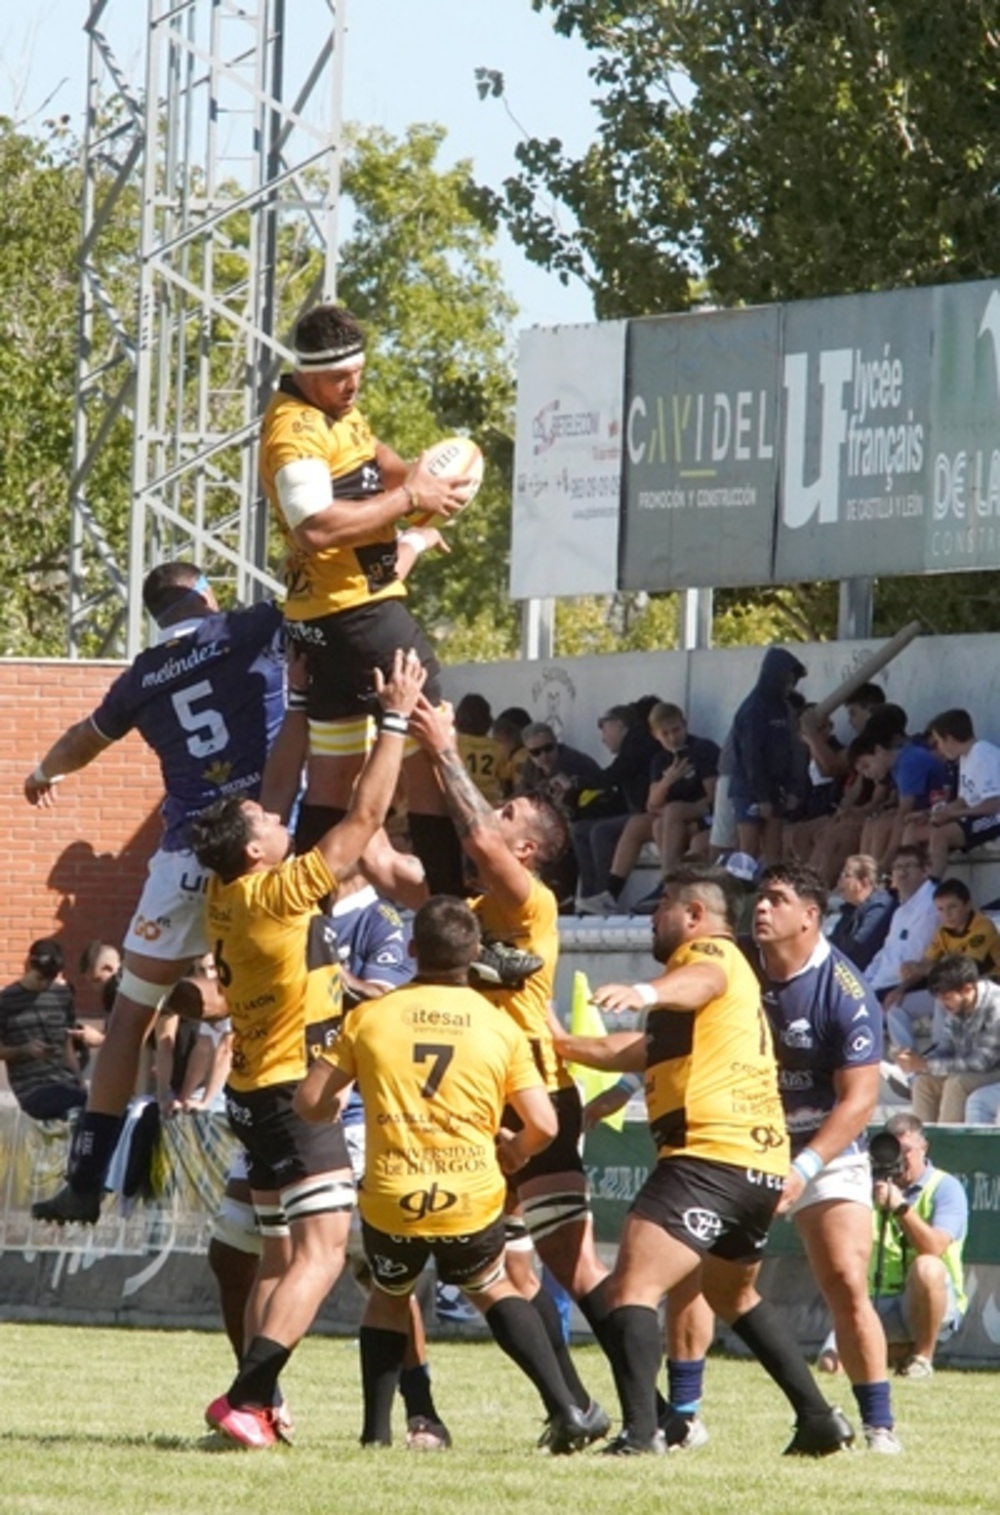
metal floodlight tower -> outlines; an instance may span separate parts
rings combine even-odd
[[[142,580],[156,561],[192,557],[247,602],[278,586],[268,571],[267,515],[257,484],[257,422],[290,349],[281,339],[305,305],[334,296],[345,0],[149,0],[146,34],[136,32],[135,0],[91,0],[86,30],[89,50],[71,506],[69,655],[134,655],[143,644]],[[111,545],[110,511],[123,511],[122,478],[130,474],[127,557]],[[119,57],[145,56],[144,88],[133,89]]]

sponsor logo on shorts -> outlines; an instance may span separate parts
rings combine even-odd
[[[722,1218],[714,1211],[693,1207],[684,1211],[683,1220],[685,1227],[692,1236],[703,1244],[713,1243],[721,1235],[724,1225]]]
[[[370,1259],[374,1273],[378,1278],[389,1279],[396,1278],[406,1274],[408,1270],[408,1264],[380,1254],[374,1254]]]
[[[138,915],[132,925],[132,934],[148,942],[156,942],[165,930],[169,930],[171,925],[171,918],[162,916],[154,920],[148,919],[142,915]]]

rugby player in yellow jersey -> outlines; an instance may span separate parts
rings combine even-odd
[[[397,535],[397,522],[415,509],[442,522],[462,507],[464,480],[436,479],[420,461],[410,465],[375,437],[356,403],[365,362],[365,333],[355,318],[342,307],[322,303],[299,320],[295,332],[295,370],[284,376],[262,419],[260,456],[262,486],[287,546],[285,619],[289,639],[305,652],[309,669],[309,788],[296,831],[301,852],[344,814],[367,747],[370,718],[377,714],[372,685],[373,666],[388,672],[395,647],[415,647],[427,672],[426,694],[436,704],[440,701],[439,666],[430,642],[406,606],[404,579],[421,552],[444,544],[434,527],[412,527]],[[461,892],[461,853],[424,755],[408,747],[404,769],[411,837],[432,891]]]
[[[398,779],[409,714],[426,678],[416,651],[396,652],[388,679],[376,670],[375,686],[383,714],[378,739],[363,770],[346,816],[303,856],[289,857],[291,837],[279,818],[254,802],[230,797],[201,814],[191,828],[191,845],[200,863],[213,870],[206,903],[206,927],[233,1024],[234,1046],[226,1097],[229,1124],[249,1154],[249,1181],[263,1239],[263,1254],[248,1312],[247,1345],[234,1384],[205,1411],[208,1423],[244,1446],[272,1446],[277,1438],[272,1407],[278,1376],[343,1267],[354,1193],[347,1146],[340,1125],[317,1130],[294,1115],[291,1097],[306,1071],[306,1033],[315,1000],[306,949],[319,902],[336,888],[338,874],[352,867],[385,817]],[[326,1014],[335,1019],[340,1011],[339,981],[332,963]],[[323,1042],[323,1033],[309,1024],[310,1041]]]
[[[557,903],[554,894],[538,877],[538,870],[556,861],[569,843],[567,821],[551,801],[537,794],[512,798],[495,810],[483,798],[461,760],[450,710],[436,709],[421,695],[410,728],[431,756],[463,847],[477,874],[484,893],[472,901],[484,938],[506,943],[540,958],[543,964],[517,987],[484,988],[483,992],[524,1030],[558,1118],[558,1133],[553,1143],[515,1175],[513,1189],[529,1236],[544,1264],[578,1304],[600,1342],[605,1312],[602,1290],[608,1271],[596,1255],[586,1178],[581,1160],[582,1106],[577,1089],[556,1054],[549,1019],[558,953]],[[576,1402],[585,1413],[591,1440],[607,1433],[608,1415],[589,1395],[577,1375],[566,1348],[556,1307],[522,1252],[508,1258],[512,1278],[537,1309]]]
[[[650,983],[608,987],[595,996],[611,1009],[645,1009],[645,1029],[594,1039],[557,1034],[560,1055],[595,1068],[645,1073],[646,1101],[658,1161],[628,1213],[608,1291],[607,1345],[622,1406],[623,1430],[605,1450],[617,1456],[667,1450],[664,1432],[657,1427],[656,1380],[661,1352],[657,1309],[664,1294],[700,1269],[704,1295],[780,1386],[796,1412],[796,1434],[787,1451],[822,1455],[850,1445],[854,1433],[843,1415],[824,1401],[799,1350],[788,1339],[778,1315],[757,1293],[756,1282],[770,1221],[782,1196],[789,1165],[789,1145],[769,1030],[758,981],[734,939],[739,900],[734,880],[722,870],[683,868],[668,874],[664,894],[653,920],[654,957],[666,970]]]
[[[477,918],[465,903],[451,896],[434,896],[416,913],[411,941],[418,968],[411,984],[350,1012],[334,1045],[320,1054],[295,1095],[295,1110],[307,1119],[324,1120],[337,1113],[337,1094],[355,1080],[365,1108],[366,1166],[359,1193],[363,1242],[373,1282],[360,1334],[364,1402],[363,1446],[391,1443],[390,1411],[407,1341],[410,1293],[431,1254],[442,1282],[460,1287],[483,1315],[499,1347],[519,1365],[539,1391],[548,1414],[548,1444],[555,1453],[575,1452],[589,1440],[584,1417],[572,1398],[536,1312],[507,1279],[504,1262],[506,1174],[515,1174],[556,1136],[557,1119],[524,1033],[468,984],[468,970],[480,948]],[[501,1129],[502,1112],[510,1105],[519,1117],[519,1130]]]

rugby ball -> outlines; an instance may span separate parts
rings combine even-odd
[[[440,479],[466,478],[470,481],[462,488],[462,509],[466,508],[478,492],[483,478],[484,464],[480,448],[469,438],[456,435],[446,438],[431,446],[423,456],[423,463],[429,473]],[[417,511],[408,518],[416,525],[447,525],[455,516],[445,518],[439,515]]]

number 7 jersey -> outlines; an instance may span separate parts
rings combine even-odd
[[[371,1225],[392,1235],[451,1236],[470,1234],[491,1224],[502,1210],[507,1186],[495,1156],[494,1139],[510,1094],[543,1085],[526,1038],[508,1016],[466,986],[416,982],[349,1011],[335,1045],[320,1056],[357,1082],[365,1110],[366,1166],[358,1197],[362,1216]]]

